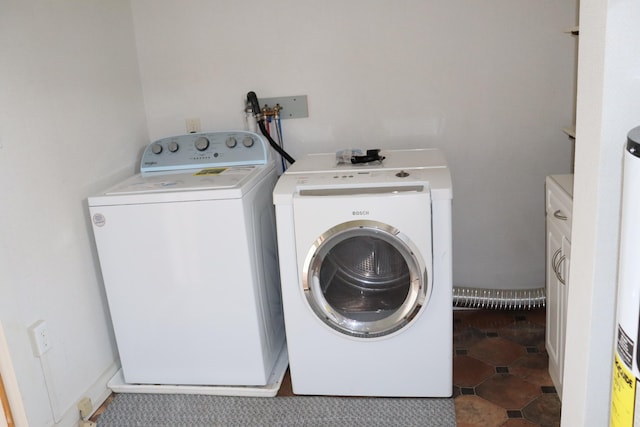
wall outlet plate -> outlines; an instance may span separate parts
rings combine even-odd
[[[50,340],[47,324],[44,320],[39,320],[29,328],[29,333],[31,340],[33,352],[35,357],[40,357],[51,349],[52,344]]]
[[[285,119],[302,118],[309,117],[307,101],[307,95],[300,95],[298,96],[263,98],[259,99],[260,108],[263,108],[266,104],[269,108],[273,108],[278,104],[283,108],[280,112],[280,118]]]
[[[201,132],[201,126],[200,119],[198,118],[190,118],[185,120],[185,125],[187,133],[197,133]]]

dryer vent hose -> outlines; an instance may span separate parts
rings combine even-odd
[[[453,306],[456,307],[507,310],[526,310],[546,307],[545,287],[532,289],[511,290],[471,288],[453,287]]]

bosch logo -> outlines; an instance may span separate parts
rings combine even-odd
[[[355,216],[366,216],[370,214],[371,213],[367,210],[354,210],[356,211],[352,211],[352,215]]]
[[[145,166],[150,166],[155,165],[158,163],[155,161],[145,161]]]

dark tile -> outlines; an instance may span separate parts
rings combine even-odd
[[[527,321],[520,321],[503,328],[498,331],[500,336],[506,338],[524,346],[530,347],[534,347],[541,342],[544,342],[545,336],[545,326]]]
[[[506,409],[512,410],[519,410],[524,407],[542,394],[539,387],[521,379],[513,375],[505,374],[497,374],[485,381],[480,386],[476,387],[476,394],[481,397]]]
[[[486,338],[486,334],[479,329],[467,326],[463,328],[459,329],[454,328],[453,344],[454,348],[467,348],[472,345]]]
[[[526,350],[521,346],[511,341],[498,336],[497,338],[487,338],[475,344],[469,348],[469,356],[476,358],[494,366],[508,366],[508,365],[526,354]]]
[[[510,365],[510,373],[526,381],[544,388],[544,387],[553,385],[551,378],[548,371],[548,355],[541,353],[536,353],[534,354],[528,354],[518,359]]]
[[[463,387],[474,387],[480,384],[495,373],[493,367],[477,359],[466,356],[455,356],[453,363],[453,384]]]
[[[465,322],[474,327],[488,331],[497,330],[515,322],[513,313],[505,310],[479,310],[465,318]]]
[[[512,419],[523,418],[522,412],[519,410],[507,410],[507,414],[508,418]]]
[[[522,411],[525,418],[530,421],[539,425],[552,427],[556,426],[560,426],[561,410],[561,403],[557,395],[558,394],[543,394],[526,406]]]
[[[493,403],[487,401],[477,396],[463,395],[454,399],[454,404],[455,408],[457,425],[458,427],[485,426],[501,426],[508,418],[505,409]]]
[[[546,312],[544,308],[542,309],[537,309],[528,311],[526,315],[528,320],[531,322],[539,324],[543,326],[547,325],[546,324]]]

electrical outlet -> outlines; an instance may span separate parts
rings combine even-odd
[[[192,118],[190,119],[186,119],[186,129],[187,133],[196,133],[201,132],[201,126],[200,119],[198,118]]]
[[[32,343],[33,352],[35,357],[40,357],[51,349],[52,344],[50,340],[47,324],[44,320],[40,320],[35,323],[29,328],[29,332]]]
[[[88,397],[84,397],[78,402],[77,406],[80,412],[80,416],[84,419],[90,416],[93,410],[92,402],[90,398]]]

